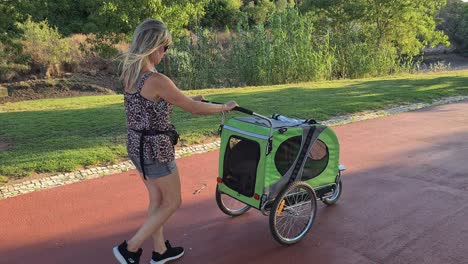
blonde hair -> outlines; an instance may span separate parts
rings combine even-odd
[[[170,33],[165,25],[161,21],[153,19],[147,19],[137,26],[133,35],[133,39],[128,51],[122,55],[122,60],[121,64],[122,68],[122,72],[120,78],[124,84],[125,90],[135,90],[139,80],[140,73],[142,66],[149,62],[151,54],[161,47],[170,45],[172,42],[172,38]]]

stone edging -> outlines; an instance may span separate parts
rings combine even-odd
[[[118,164],[102,167],[98,167],[82,170],[75,172],[60,174],[40,179],[26,181],[10,185],[0,187],[0,200],[6,198],[28,193],[39,190],[51,188],[64,185],[104,176],[127,171],[135,168],[131,161],[127,160]],[[432,103],[419,103],[371,112],[366,112],[334,118],[320,123],[328,126],[341,125],[348,123],[370,119],[414,110],[432,106],[458,102],[468,100],[468,96],[454,96],[435,101]],[[202,145],[197,145],[176,149],[176,159],[183,157],[218,149],[220,146],[220,140]]]
[[[96,167],[68,173],[64,173],[52,176],[42,178],[42,179],[29,180],[14,184],[3,186],[0,187],[0,200],[2,199],[32,192],[39,190],[51,188],[73,183],[104,176],[128,171],[136,168],[130,160],[126,160],[126,161],[116,164],[103,167]],[[217,141],[202,145],[195,145],[183,148],[176,149],[175,155],[176,159],[183,157],[218,149],[220,145],[220,141]]]

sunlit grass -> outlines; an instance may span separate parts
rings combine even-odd
[[[28,101],[0,104],[0,141],[8,145],[7,150],[0,150],[0,176],[17,177],[24,177],[34,173],[52,173],[70,171],[83,167],[117,162],[126,156],[125,143],[126,135],[125,118],[122,95],[107,95]],[[427,102],[447,96],[468,95],[468,71],[454,71],[448,72],[396,76],[385,78],[376,78],[357,80],[344,80],[269,86],[198,90],[184,92],[191,96],[201,94],[210,100],[222,102],[234,99],[242,106],[264,115],[279,113],[288,116],[326,120],[334,116],[371,110],[376,110],[401,105],[419,102]],[[208,138],[215,137],[220,121],[220,115],[206,116],[194,116],[175,107],[173,121],[182,137],[182,144],[187,145],[202,142]],[[238,114],[233,112],[230,116]]]

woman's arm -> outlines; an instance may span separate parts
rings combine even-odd
[[[220,112],[231,111],[234,107],[238,106],[236,102],[232,101],[225,104],[213,104],[197,101],[187,96],[181,92],[169,78],[161,74],[154,74],[149,78],[148,78],[142,90],[142,94],[146,99],[148,94],[150,98],[160,97],[168,102],[183,109],[185,111],[198,115],[207,115],[216,113]]]
[[[204,96],[200,95],[192,97],[191,98],[192,100],[199,101],[205,100]]]

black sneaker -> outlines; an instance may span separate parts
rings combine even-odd
[[[127,250],[127,243],[125,240],[123,243],[118,246],[114,247],[113,250],[114,255],[119,262],[121,264],[139,264],[140,258],[142,254],[142,250],[141,248],[136,252],[131,252]]]
[[[153,251],[152,254],[152,258],[150,262],[150,264],[163,264],[172,260],[178,259],[184,255],[184,251],[183,247],[172,247],[169,242],[167,239],[165,243],[167,249],[163,254],[159,254],[159,253]]]

